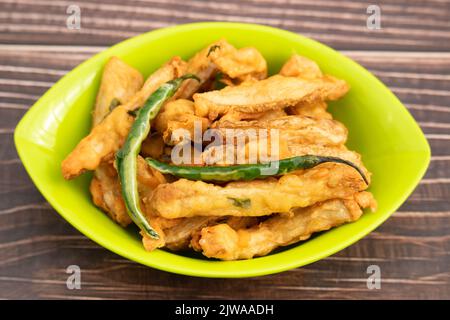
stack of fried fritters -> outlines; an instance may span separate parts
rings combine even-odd
[[[203,131],[212,128],[224,132],[228,129],[276,129],[279,134],[277,142],[280,159],[304,155],[334,156],[347,160],[358,166],[370,180],[370,174],[362,163],[360,155],[346,148],[347,129],[327,111],[327,101],[340,99],[350,89],[345,81],[323,74],[314,61],[295,54],[284,64],[278,74],[267,77],[267,64],[263,56],[253,47],[237,49],[225,40],[220,40],[202,49],[186,62],[179,57],[174,57],[149,76],[145,82],[139,72],[117,57],[112,57],[105,66],[93,114],[93,127],[89,135],[82,140],[61,164],[65,179],[72,179],[87,170],[95,170],[90,189],[94,203],[108,214],[111,218],[124,227],[131,223],[121,195],[120,184],[114,164],[114,155],[124,142],[134,120],[132,111],[140,107],[157,88],[166,82],[187,73],[195,74],[201,81],[187,80],[171,100],[166,103],[152,124],[152,131],[142,145],[138,161],[138,181],[141,206],[150,222],[161,237],[156,240],[143,235],[143,246],[150,251],[163,246],[171,250],[194,249],[211,258],[226,260],[246,259],[267,254],[276,248],[307,239],[315,232],[322,231],[359,218],[364,208],[375,209],[376,203],[362,177],[351,167],[336,163],[325,163],[307,170],[298,170],[284,175],[249,181],[237,181],[220,184],[182,179],[164,175],[148,166],[143,157],[149,157],[169,161],[172,148],[179,142],[172,133],[181,128],[193,133],[196,122]],[[268,141],[261,139],[246,142],[244,153],[250,148],[257,148]],[[216,165],[232,165],[234,159],[219,159]],[[203,162],[215,149],[202,150]]]

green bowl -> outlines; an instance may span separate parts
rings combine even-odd
[[[19,155],[33,181],[45,197],[62,216],[85,235],[106,248],[122,256],[151,267],[180,274],[207,277],[247,277],[264,275],[279,272],[308,264],[335,253],[362,238],[382,223],[405,201],[424,175],[430,159],[430,148],[418,125],[398,99],[372,74],[355,62],[328,47],[310,39],[286,31],[264,26],[238,23],[194,23],[153,31],[125,41],[96,55],[80,65],[61,79],[30,109],[17,126],[14,138]],[[276,73],[284,62],[295,52],[315,60],[324,72],[346,80],[352,88],[345,98],[331,105],[332,114],[349,128],[348,146],[362,154],[364,162],[373,175],[373,180],[370,190],[378,201],[378,210],[373,213],[367,211],[360,220],[320,234],[307,241],[269,255],[249,260],[226,262],[206,259],[199,256],[186,256],[161,250],[145,252],[135,227],[124,229],[117,225],[93,205],[88,189],[90,173],[71,181],[64,181],[59,164],[89,130],[91,122],[91,112],[98,88],[103,66],[110,56],[119,56],[147,76],[175,54],[187,59],[204,46],[222,37],[238,47],[254,46],[262,53],[268,62],[271,73]]]

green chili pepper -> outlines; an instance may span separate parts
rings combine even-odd
[[[247,164],[228,166],[208,166],[204,167],[186,166],[178,166],[172,165],[155,160],[151,158],[146,158],[146,162],[152,167],[164,174],[171,174],[175,176],[192,180],[213,181],[253,180],[259,178],[284,174],[297,169],[308,169],[316,166],[322,163],[328,162],[332,162],[345,164],[357,170],[366,183],[369,184],[367,179],[362,170],[352,163],[346,160],[340,158],[334,157],[307,155],[284,159],[279,161],[274,161],[262,164]],[[269,174],[265,174],[269,168],[275,168],[277,169]]]
[[[121,185],[121,190],[128,213],[136,225],[152,238],[158,239],[159,237],[156,231],[152,228],[140,209],[137,180],[137,156],[140,150],[142,141],[144,140],[150,131],[150,121],[155,118],[164,102],[171,97],[172,97],[181,84],[186,79],[199,79],[190,73],[186,75],[168,82],[159,87],[148,99],[142,108],[137,112],[136,117],[125,142],[121,149],[116,154],[116,165]]]

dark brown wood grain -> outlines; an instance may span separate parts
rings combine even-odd
[[[153,29],[183,23],[202,21],[231,21],[263,24],[278,27],[307,35],[339,49],[417,50],[450,50],[450,6],[448,2],[440,0],[418,1],[397,0],[393,1],[372,1],[282,0],[220,0],[214,1],[192,0],[132,0],[128,1],[112,0],[95,1],[81,0],[75,2],[67,1],[35,0],[1,0],[0,5],[0,41],[6,43],[64,44],[69,45],[83,44],[98,45],[110,45],[131,36]],[[81,10],[81,30],[66,29],[67,7],[72,4],[78,5]],[[381,30],[368,30],[367,25],[367,7],[372,4],[380,5],[381,11]]]
[[[70,2],[62,1],[0,0],[0,298],[39,299],[102,299],[156,299],[202,298],[247,299],[324,299],[328,298],[351,299],[414,299],[450,299],[450,47],[449,2],[444,0],[422,1],[381,1],[386,27],[380,34],[369,34],[365,28],[365,9],[370,2],[360,1],[296,1],[273,0],[255,1],[144,1],[78,1],[86,18],[83,31],[76,34],[69,33],[65,27],[65,9]],[[26,111],[48,88],[73,67],[109,45],[131,35],[162,26],[206,19],[213,20],[249,21],[273,25],[312,36],[339,49],[377,75],[404,103],[423,129],[432,148],[433,157],[427,174],[405,204],[385,223],[365,238],[335,255],[310,265],[275,275],[246,279],[203,279],[171,274],[134,263],[104,249],[79,233],[52,209],[34,186],[18,158],[12,139],[14,127]],[[82,268],[82,290],[68,290],[65,283],[67,276],[65,269],[73,263]],[[382,287],[379,291],[366,289],[367,267],[373,264],[379,265],[382,272]]]

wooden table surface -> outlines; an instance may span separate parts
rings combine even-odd
[[[106,298],[161,299],[194,298],[257,299],[297,299],[330,298],[349,299],[450,298],[450,4],[448,0],[339,1],[317,0],[227,0],[211,1],[189,0],[178,1],[166,0],[98,1],[0,0],[0,298],[39,299],[52,298],[97,299]],[[395,214],[374,232],[339,253],[308,266],[269,276],[245,279],[204,279],[171,274],[149,268],[127,260],[103,248],[79,233],[54,211],[34,186],[18,158],[13,142],[13,132],[17,123],[30,106],[65,73],[95,53],[130,36],[165,26],[204,20],[250,22],[271,25],[306,35],[329,45],[354,59],[373,72],[398,96],[418,122],[428,138],[433,154],[428,172],[416,190]],[[82,290],[66,289],[66,267],[73,264],[80,265],[82,272]],[[81,30],[71,30],[66,27],[66,9],[71,3],[81,7]],[[366,26],[367,8],[372,3],[381,7],[381,30],[369,30]],[[381,269],[381,290],[367,290],[368,265],[378,265]]]

